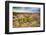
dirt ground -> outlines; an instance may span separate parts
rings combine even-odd
[[[13,12],[13,28],[18,28],[23,27],[21,28],[26,27],[40,27],[40,13],[17,13]],[[23,21],[23,19],[24,19],[24,20]]]

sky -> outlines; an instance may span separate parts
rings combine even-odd
[[[40,13],[40,8],[34,7],[13,7],[13,11],[19,12],[17,11],[21,12],[23,11],[26,12],[36,13]]]

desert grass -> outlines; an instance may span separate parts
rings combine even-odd
[[[18,28],[29,27],[40,27],[40,13],[17,13],[13,12],[13,28]]]

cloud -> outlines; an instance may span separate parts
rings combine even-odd
[[[27,11],[33,13],[40,13],[40,8],[34,7],[13,7],[14,12],[15,11],[19,10],[17,11]]]

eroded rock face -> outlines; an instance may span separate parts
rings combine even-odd
[[[40,25],[40,14],[38,13],[13,13],[13,27],[15,28],[26,27],[39,27]],[[24,21],[23,19],[24,17]],[[18,20],[18,18],[19,18],[19,19]],[[17,20],[16,21],[16,19],[17,19]],[[21,20],[20,21],[20,19],[21,19]],[[28,19],[30,20],[27,20]],[[30,21],[30,22],[29,23],[29,21]]]

